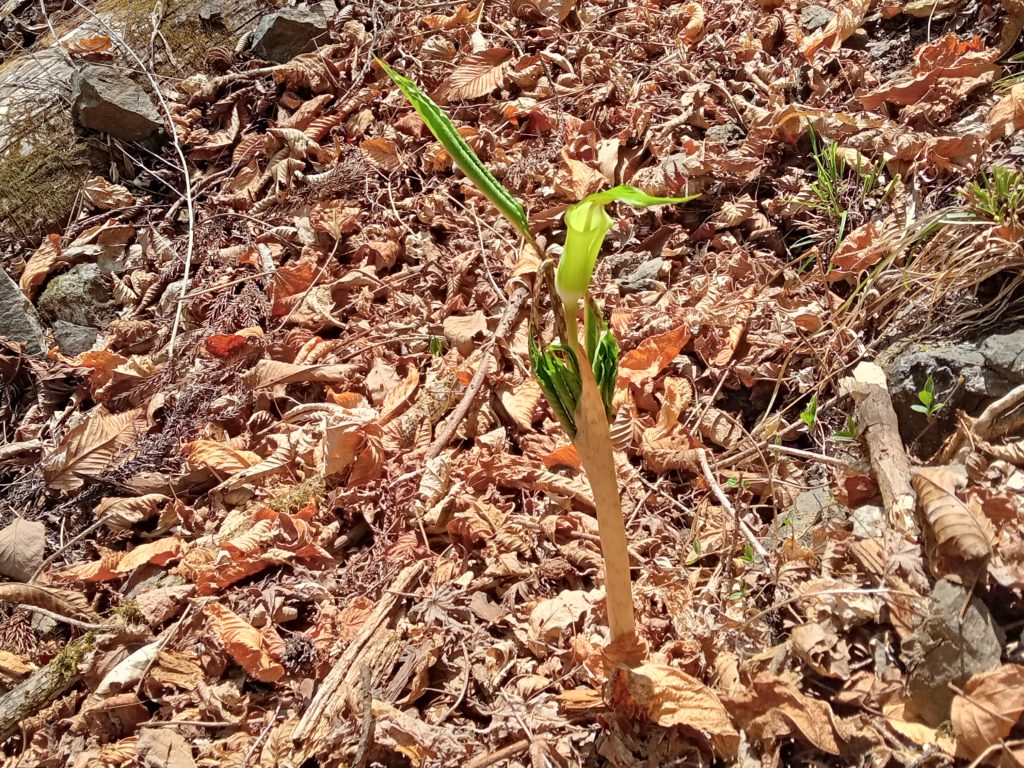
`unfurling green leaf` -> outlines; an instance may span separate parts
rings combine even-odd
[[[587,292],[597,258],[612,220],[605,210],[607,204],[618,201],[637,207],[674,203],[682,203],[694,199],[697,195],[681,197],[656,197],[628,185],[620,185],[590,195],[568,209],[564,215],[567,230],[565,246],[556,274],[556,289],[562,301],[568,306],[576,305]]]
[[[475,185],[528,240],[532,239],[529,223],[523,206],[486,168],[458,131],[450,119],[413,81],[397,72],[378,57],[377,63],[399,87],[402,92],[419,114],[431,132],[451,156],[455,163]]]
[[[545,396],[566,433],[573,440],[576,435],[575,417],[582,389],[578,359],[570,347],[560,344],[552,344],[543,350],[537,343],[532,328],[528,342],[532,369]],[[595,303],[588,300],[585,310],[585,351],[594,373],[608,420],[612,418],[612,400],[617,378],[619,347],[613,334],[607,327]]]
[[[543,350],[537,343],[533,328],[529,335],[529,351],[533,373],[539,384],[543,393],[567,435],[572,439],[576,437],[575,413],[582,388],[578,360],[572,350],[560,344],[552,344]]]

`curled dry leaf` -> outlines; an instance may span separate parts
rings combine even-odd
[[[189,465],[198,469],[207,469],[219,475],[231,475],[258,464],[263,459],[259,455],[250,451],[238,450],[226,444],[211,440],[201,439],[185,443],[182,447],[182,453]]]
[[[274,682],[280,679],[285,673],[284,667],[277,661],[284,643],[277,637],[278,643],[271,642],[258,630],[224,605],[214,602],[206,605],[203,609],[210,621],[210,629],[231,657],[252,677],[263,682]]]
[[[83,620],[96,621],[98,618],[84,595],[78,592],[50,587],[37,584],[20,584],[8,583],[0,585],[0,600],[23,605],[39,607],[61,615]]]
[[[786,738],[799,738],[830,754],[836,755],[840,753],[839,738],[832,711],[827,703],[803,693],[793,682],[765,673],[748,686],[731,690],[722,696],[723,701],[736,723],[752,738],[759,740]]]
[[[471,54],[453,70],[443,89],[444,97],[448,100],[467,100],[482,97],[504,84],[506,72],[506,64],[513,52],[505,48],[493,48]]]
[[[727,759],[735,757],[739,743],[739,735],[725,706],[711,689],[695,678],[678,669],[664,664],[650,663],[631,669],[623,666],[616,667],[609,679],[607,697],[616,709],[637,708],[661,727],[684,726],[710,736],[719,754]]]
[[[912,479],[912,484],[918,495],[918,504],[925,521],[926,547],[930,566],[936,574],[943,575],[956,572],[967,562],[986,560],[991,555],[992,525],[976,514],[955,495],[956,484],[955,477],[950,470],[939,467],[926,467],[918,470]]]
[[[805,39],[803,46],[803,52],[809,61],[813,61],[816,53],[823,49],[833,51],[838,50],[844,41],[852,35],[862,24],[871,6],[871,0],[848,0],[839,7],[835,16],[828,24]]]
[[[45,546],[45,524],[16,517],[11,524],[0,531],[0,575],[6,576],[17,581],[28,581],[43,562]]]
[[[124,186],[113,183],[99,176],[86,180],[83,190],[84,196],[89,203],[101,210],[107,211],[130,206],[135,204],[135,197]]]
[[[61,236],[56,234],[49,234],[43,241],[28,260],[19,280],[19,284],[22,290],[30,300],[34,300],[37,289],[45,280],[49,273],[64,263],[61,259]]]
[[[591,593],[578,590],[565,590],[552,598],[539,601],[530,611],[529,622],[529,647],[534,654],[540,657],[546,657],[551,649],[558,646],[559,639],[566,631],[575,626],[592,610],[594,598]]]
[[[888,236],[892,232],[890,228],[891,220],[870,222],[859,227],[844,238],[832,257],[831,262],[834,268],[828,274],[829,280],[838,280],[857,274],[876,265],[887,253],[893,243]]]
[[[988,137],[992,140],[997,140],[1011,136],[1024,127],[1024,81],[1016,84],[992,107],[987,119],[990,128]]]
[[[692,337],[686,324],[676,328],[661,334],[647,338],[636,348],[623,355],[619,367],[619,380],[638,385],[656,376],[670,364]]]
[[[951,717],[954,732],[957,738],[957,755],[969,759],[974,759],[1009,735],[1024,713],[1024,665],[1007,664],[971,677],[964,686],[963,693],[956,696],[952,702]]]
[[[758,206],[757,201],[748,195],[743,195],[735,200],[724,203],[720,210],[710,220],[717,230],[738,226],[752,217],[757,210]]]

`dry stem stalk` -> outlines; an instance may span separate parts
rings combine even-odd
[[[622,511],[609,425],[602,398],[591,366],[584,350],[580,349],[576,317],[578,307],[566,305],[565,309],[566,341],[579,360],[582,389],[575,416],[577,432],[574,442],[592,490],[597,513],[601,546],[605,567],[605,584],[608,616],[612,642],[635,639],[635,621],[631,585],[628,543]]]

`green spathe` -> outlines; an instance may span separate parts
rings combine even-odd
[[[568,209],[565,214],[567,232],[564,250],[556,273],[556,290],[564,304],[570,307],[578,305],[579,301],[586,295],[599,252],[613,221],[604,209],[607,204],[618,201],[637,207],[686,202],[698,196],[670,197],[653,196],[629,185],[620,185],[591,195]]]

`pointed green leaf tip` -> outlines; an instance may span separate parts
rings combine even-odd
[[[574,306],[586,295],[599,252],[612,222],[605,209],[606,205],[614,201],[624,202],[635,207],[686,202],[700,196],[694,195],[682,197],[661,197],[653,196],[628,185],[620,185],[590,195],[568,209],[565,214],[567,232],[565,246],[556,274],[556,290],[564,304]]]
[[[533,239],[524,207],[486,168],[458,131],[450,119],[413,81],[397,72],[381,59],[375,57],[379,66],[398,86],[407,99],[419,114],[431,132],[447,151],[455,163],[474,184],[528,240]]]

